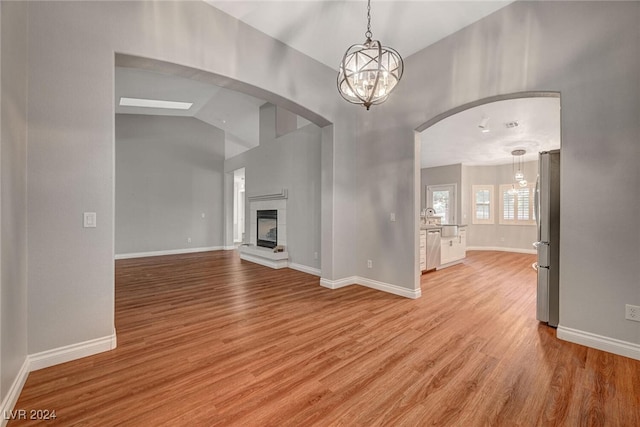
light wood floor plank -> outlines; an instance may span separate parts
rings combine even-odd
[[[640,362],[555,339],[555,330],[536,321],[534,256],[499,252],[469,252],[465,263],[421,276],[423,298],[411,300],[356,286],[331,291],[319,286],[317,277],[289,269],[274,270],[240,260],[233,251],[203,253],[116,261],[116,322],[118,349],[31,373],[15,409],[56,409],[57,419],[48,424],[66,426],[199,426],[354,426],[640,426]],[[41,425],[39,420],[13,420],[8,426]]]

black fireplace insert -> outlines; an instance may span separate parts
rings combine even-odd
[[[269,248],[273,248],[277,246],[277,210],[257,210],[257,246]]]

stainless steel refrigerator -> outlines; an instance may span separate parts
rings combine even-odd
[[[557,327],[559,322],[559,251],[560,229],[560,150],[553,150],[548,152],[542,152],[539,156],[539,173],[535,191],[535,213],[538,235],[538,240],[534,245],[537,249],[537,319],[542,322],[546,322],[549,326]]]

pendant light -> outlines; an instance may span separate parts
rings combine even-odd
[[[368,111],[370,106],[384,102],[400,80],[403,73],[403,61],[398,52],[391,48],[383,46],[378,40],[372,40],[371,23],[371,9],[370,0],[368,0],[367,11],[367,30],[365,34],[366,39],[364,44],[355,44],[348,48],[342,59],[337,80],[337,85],[339,92],[344,99],[351,103],[365,106]]]
[[[527,150],[521,149],[516,149],[511,152],[514,160],[518,156],[518,170],[514,174],[514,180],[518,183],[520,187],[526,187],[528,183],[525,178],[522,170],[523,162],[523,157]],[[516,170],[515,169],[514,162],[512,159],[512,171]]]

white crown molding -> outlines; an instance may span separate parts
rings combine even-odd
[[[252,195],[247,196],[247,198],[250,202],[257,201],[265,200],[269,200],[288,199],[288,190],[284,188],[278,193],[267,193]]]
[[[558,326],[557,331],[557,338],[574,343],[634,359],[640,360],[640,345],[633,343],[599,335],[588,332],[562,326]]]

